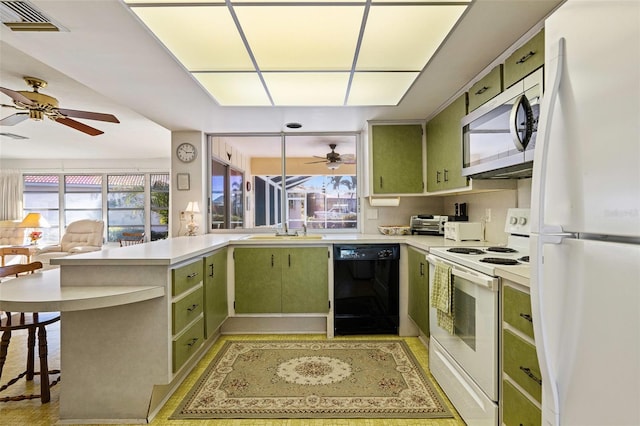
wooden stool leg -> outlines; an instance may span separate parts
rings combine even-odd
[[[34,368],[35,360],[34,362],[35,354],[35,350],[36,332],[35,327],[31,327],[28,329],[27,350],[26,378],[26,380],[33,380],[34,376]]]
[[[11,330],[5,330],[0,341],[0,377],[2,377],[2,373],[4,365],[6,361],[8,349],[9,342],[11,337]]]
[[[50,385],[48,365],[48,347],[46,333],[46,329],[44,325],[41,325],[38,329],[38,339],[39,347],[40,367],[41,391],[41,402],[46,403],[50,401]]]

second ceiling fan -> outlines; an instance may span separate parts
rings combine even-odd
[[[316,158],[323,159],[319,161],[307,162],[306,164],[326,163],[327,167],[330,169],[335,170],[343,164],[355,164],[355,157],[353,154],[349,154],[341,155],[335,151],[337,145],[332,143],[333,144],[329,144],[331,151],[323,157],[319,156],[313,156]]]
[[[46,117],[56,122],[75,129],[92,136],[103,134],[104,132],[68,117],[70,117],[116,123],[120,122],[114,115],[110,114],[76,110],[58,107],[58,100],[51,96],[40,93],[38,89],[43,88],[47,86],[47,82],[38,78],[32,77],[24,77],[25,82],[34,89],[31,91],[16,91],[8,88],[0,87],[1,92],[12,98],[14,105],[1,104],[2,107],[9,107],[21,111],[0,120],[0,125],[7,126],[11,126],[19,123],[27,119],[40,120]]]

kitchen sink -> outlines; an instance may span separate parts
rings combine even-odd
[[[323,238],[323,235],[318,234],[298,235],[288,235],[278,236],[271,234],[259,234],[253,235],[245,238],[251,240],[319,240]]]

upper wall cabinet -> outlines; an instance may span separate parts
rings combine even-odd
[[[471,112],[503,91],[503,66],[500,64],[494,68],[485,76],[471,87],[468,92],[468,110]]]
[[[423,129],[422,124],[372,124],[370,128],[371,142],[371,186],[373,194],[424,194]]]
[[[540,67],[544,64],[544,28],[506,59],[504,65],[504,87],[507,88],[523,78]]]
[[[468,179],[461,174],[462,164],[462,132],[460,121],[467,113],[467,97],[464,93],[427,123],[427,192],[433,192],[463,188],[468,185]]]

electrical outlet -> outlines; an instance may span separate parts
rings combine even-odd
[[[487,223],[491,222],[491,210],[490,208],[486,208],[485,211],[485,220]]]

